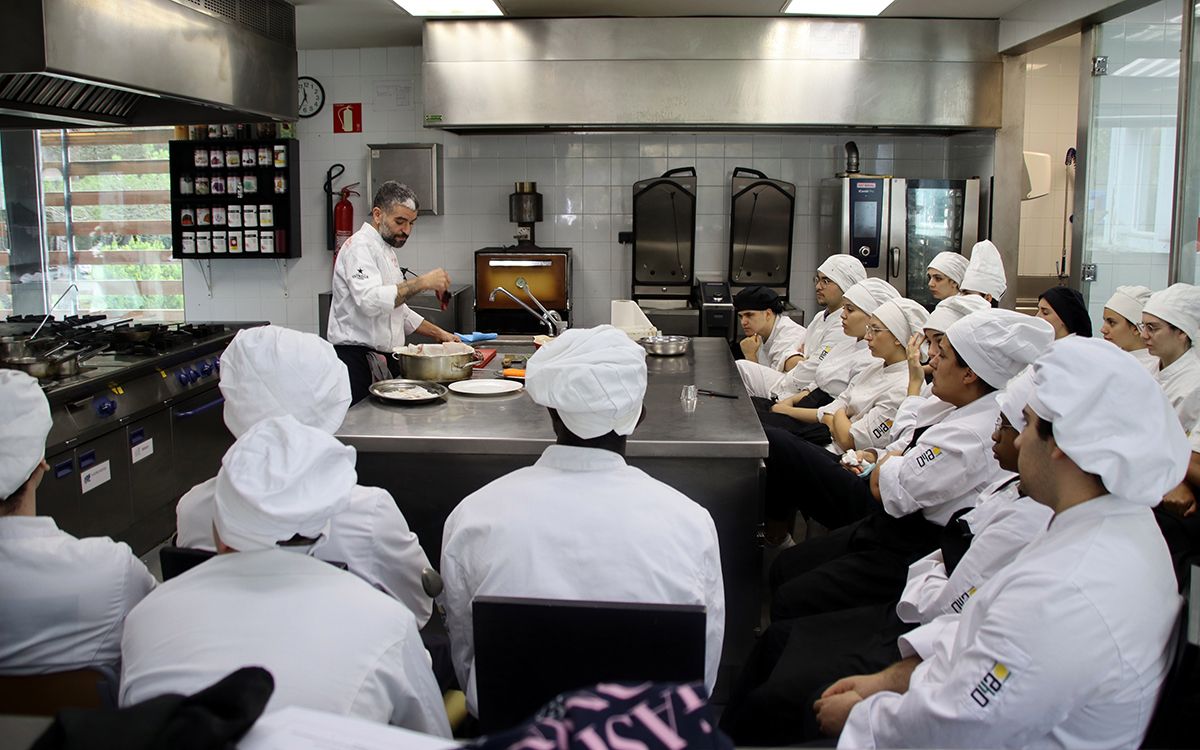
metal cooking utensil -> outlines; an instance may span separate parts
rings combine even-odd
[[[639,339],[638,343],[646,349],[647,353],[656,356],[679,356],[687,353],[690,345],[690,337],[673,335],[646,337]]]
[[[57,299],[51,307],[42,321],[29,338],[30,341],[36,338],[38,334],[52,316],[54,310],[66,295],[73,289],[78,290],[76,284],[72,282]]]

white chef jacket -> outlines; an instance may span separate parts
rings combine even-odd
[[[750,396],[767,397],[773,388],[782,380],[785,374],[783,370],[787,360],[799,353],[806,338],[806,328],[785,315],[778,315],[771,333],[759,348],[754,361],[742,359],[736,361],[737,367]]]
[[[1195,349],[1190,349],[1169,366],[1158,371],[1157,379],[1168,399],[1174,408],[1184,429],[1188,430],[1200,420],[1200,358]]]
[[[320,560],[345,563],[348,569],[375,587],[398,600],[411,610],[421,626],[428,622],[433,610],[433,602],[424,591],[421,580],[422,571],[430,566],[427,556],[390,494],[381,488],[357,486],[353,489],[348,506],[332,519],[328,540],[312,553]],[[213,535],[216,477],[195,486],[182,497],[177,506],[177,546],[215,551]]]
[[[896,411],[907,392],[908,380],[907,362],[903,360],[886,366],[882,359],[873,358],[872,362],[855,375],[844,391],[829,404],[817,409],[819,420],[844,408],[851,421],[850,433],[854,441],[856,450],[883,447],[892,442],[891,431]],[[836,445],[831,445],[831,450],[836,449]]]
[[[1151,354],[1147,348],[1142,348],[1128,353],[1135,357],[1150,373],[1157,376],[1160,369],[1160,360],[1155,356]]]
[[[955,408],[951,405],[932,395],[932,388],[927,383],[919,396],[906,396],[898,408],[893,423],[891,433],[893,441],[906,445],[918,423],[929,424],[939,420]]]
[[[813,382],[818,365],[831,354],[837,343],[856,341],[843,332],[840,308],[831,315],[825,309],[818,313],[808,327],[804,344],[805,359],[800,362],[781,379],[776,382],[770,390],[770,396],[778,400],[803,391]]]
[[[0,516],[0,674],[36,674],[72,670],[95,665],[116,666],[120,658],[120,641],[125,615],[155,587],[155,580],[126,544],[115,542],[106,537],[78,539],[59,529],[51,517]]]
[[[394,348],[405,346],[406,337],[414,332],[424,319],[405,304],[395,306],[397,287],[404,279],[393,247],[386,243],[370,223],[365,224],[343,244],[334,265],[332,284],[332,297],[326,338],[333,344],[352,344],[366,346],[380,352],[391,353]]]
[[[274,676],[275,686],[267,712],[293,705],[392,724],[443,737],[451,736],[443,701],[413,615],[404,606],[345,571],[296,551],[274,549],[222,554],[159,587],[128,615],[121,650],[123,661],[120,702],[123,707],[167,693],[193,694],[243,666],[262,666]]]
[[[883,508],[894,517],[901,517],[920,511],[932,523],[944,526],[956,510],[972,505],[985,487],[1011,475],[1001,468],[992,454],[992,436],[999,413],[996,392],[991,392],[962,407],[950,410],[934,422],[920,421],[918,426],[931,425],[904,455],[891,457],[876,470],[880,472],[879,485]],[[904,451],[911,440],[911,432],[906,439],[903,435],[887,447],[886,451]]]
[[[1019,494],[1016,477],[1010,476],[991,486],[982,494],[976,507],[959,518],[967,524],[973,536],[970,546],[952,572],[948,576],[940,548],[909,566],[906,585],[897,607],[897,614],[903,622],[927,623],[942,615],[960,613],[964,605],[986,581],[1011,562],[1030,541],[1047,528],[1052,514],[1051,508]]]
[[[620,455],[601,449],[550,445],[534,465],[502,476],[464,499],[449,516],[444,527],[441,573],[445,587],[442,597],[458,680],[466,687],[468,707],[476,713],[476,703],[471,602],[479,595],[618,602],[701,605],[706,608],[707,632],[705,683],[711,694],[722,650],[725,613],[720,553],[715,527],[709,512],[671,487],[628,465]]]
[[[997,747],[1136,748],[1145,734],[1168,663],[1172,630],[1179,604],[1170,556],[1149,508],[1108,495],[1089,501],[1058,514],[1045,532],[979,590],[959,617],[938,618],[959,621],[914,670],[907,693],[879,692],[853,707],[838,747]]]

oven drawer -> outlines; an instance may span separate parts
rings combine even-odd
[[[194,486],[215,476],[219,470],[221,459],[235,440],[223,422],[223,409],[224,399],[215,387],[173,405],[170,411],[171,431],[174,455],[175,494],[181,495]]]

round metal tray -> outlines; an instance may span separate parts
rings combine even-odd
[[[687,353],[690,345],[691,337],[674,335],[664,335],[640,338],[637,343],[643,346],[650,355],[666,357],[679,356]]]
[[[443,385],[429,381],[409,379],[391,379],[372,383],[369,387],[369,393],[376,398],[389,404],[408,405],[428,404],[443,399],[447,394],[447,388]],[[412,386],[418,386],[430,392],[431,396],[414,399],[399,398],[396,393]]]

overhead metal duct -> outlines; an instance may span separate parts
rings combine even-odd
[[[996,44],[998,28],[996,21],[905,19],[721,18],[618,18],[610,19],[427,20],[423,33],[425,126],[459,131],[497,129],[718,129],[866,127],[952,130],[1000,127],[1002,66]]]
[[[0,30],[0,129],[105,126],[143,126],[295,119],[297,107],[294,7],[282,0],[8,0]]]

